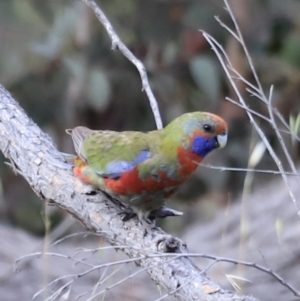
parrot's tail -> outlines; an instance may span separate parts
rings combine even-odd
[[[75,129],[67,129],[66,132],[67,134],[71,135],[73,142],[75,150],[78,155],[81,159],[86,161],[86,159],[82,153],[81,150],[81,145],[82,143],[93,131],[85,127],[81,126],[77,127],[73,128]]]
[[[65,160],[65,162],[70,163],[73,165],[74,165],[74,162],[78,156],[73,154],[70,154],[61,152],[61,153],[63,156]]]

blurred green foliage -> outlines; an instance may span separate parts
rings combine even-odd
[[[152,130],[155,125],[147,98],[141,88],[141,82],[137,70],[120,52],[111,50],[111,43],[105,31],[88,7],[80,1],[67,0],[63,1],[21,0],[2,0],[0,4],[0,81],[14,96],[32,119],[53,137],[59,149],[65,152],[72,152],[72,144],[63,129],[79,125],[83,125],[96,129],[129,130]],[[205,161],[211,164],[232,167],[246,167],[250,148],[256,141],[244,112],[240,109],[224,100],[225,96],[235,97],[217,60],[198,29],[203,29],[214,35],[224,46],[237,69],[251,81],[249,69],[239,47],[214,19],[215,14],[232,26],[221,0],[160,1],[156,0],[97,0],[99,4],[124,42],[145,64],[153,90],[158,100],[164,123],[187,111],[208,110],[222,115],[230,125],[229,147],[212,155]],[[300,32],[300,1],[268,0],[264,1],[230,0],[233,9],[266,90],[270,84],[275,84],[274,103],[287,121],[291,113],[299,112],[300,82]],[[3,189],[0,210],[3,219],[20,225],[37,233],[42,233],[43,223],[38,221],[33,228],[31,220],[41,220],[42,201],[38,210],[26,210],[36,207],[36,198],[27,185],[19,185],[20,177],[13,176],[11,170],[1,165],[1,172]],[[225,172],[202,167],[192,181],[183,187],[177,198],[196,200],[200,197],[212,203],[226,204],[241,190],[245,173]],[[262,114],[267,110],[256,100],[245,95],[250,107]],[[274,164],[266,154],[259,168],[273,168]],[[207,210],[186,214],[185,224],[192,215],[208,215]],[[272,142],[273,135],[269,127],[262,122],[262,126]],[[179,203],[178,207],[186,211],[188,206]],[[257,183],[263,179],[257,175]],[[19,194],[14,193],[17,186]]]

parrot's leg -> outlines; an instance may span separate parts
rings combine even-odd
[[[73,161],[77,156],[77,155],[67,153],[61,152],[60,152],[64,158],[66,160],[64,161],[73,165],[71,166],[74,166]]]
[[[113,203],[122,210],[122,212],[119,213],[122,214],[123,214],[123,213],[123,209],[125,213],[124,214],[130,213],[130,208],[123,203],[106,192],[102,190],[100,190],[102,194],[106,196],[109,200],[110,201]]]
[[[137,216],[136,212],[130,207],[125,205],[125,204],[119,201],[118,199],[114,198],[107,193],[101,190],[102,193],[113,203],[122,210],[118,214],[118,215],[122,215],[122,221],[126,222],[127,221]]]
[[[137,214],[138,218],[142,224],[142,225],[144,229],[144,237],[154,229],[156,228],[155,222],[156,218],[164,218],[170,216],[180,216],[184,213],[167,207],[163,205],[158,209],[154,210],[144,213],[146,212],[138,212]]]
[[[150,217],[150,215],[147,216],[147,213],[145,216],[145,212],[136,212],[130,207],[128,207],[122,212],[119,213],[123,215],[123,216],[122,220],[125,222],[135,217],[137,217],[140,222],[141,222],[144,233],[143,235],[144,237],[154,229],[155,229],[155,217]]]
[[[138,216],[137,215],[131,207],[126,207],[123,211],[118,214],[123,215],[122,220],[123,221],[125,222],[128,221],[134,217]]]
[[[167,207],[163,205],[163,206],[158,209],[146,212],[144,211],[135,211],[132,207],[128,207],[123,211],[119,213],[123,215],[124,215],[122,220],[125,222],[135,217],[137,217],[141,223],[143,228],[144,228],[144,236],[151,232],[151,230],[155,229],[155,222],[156,218],[165,218],[169,216],[179,216],[183,215],[183,213],[179,211]]]
[[[146,213],[142,211],[140,212],[136,212],[132,207],[128,207],[123,210],[123,211],[119,213],[119,215],[123,215],[122,220],[122,221],[126,222],[135,217],[141,222],[143,230],[144,230],[144,238],[149,232],[150,234],[151,230],[155,228],[155,217],[150,217],[148,214],[150,213],[144,214]]]
[[[182,216],[183,214],[183,212],[164,206],[161,207],[161,208],[154,210],[150,211],[147,217],[147,221],[149,219],[151,222],[146,222],[149,224],[153,221],[157,218],[165,218],[171,216]],[[127,221],[137,216],[137,214],[131,207],[127,207],[123,212],[120,212],[120,214],[124,215],[123,220],[123,221]]]
[[[144,237],[149,233],[150,233],[153,228],[155,228],[155,217],[149,217],[149,212],[146,213],[142,211],[135,211],[134,208],[125,205],[116,199],[112,197],[107,194],[110,200],[120,208],[121,208],[121,212],[117,213],[122,216],[122,222],[126,222],[130,220],[136,216],[141,223],[144,231]]]

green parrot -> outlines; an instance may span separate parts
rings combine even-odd
[[[183,115],[175,119],[163,129],[144,133],[131,131],[119,132],[105,130],[101,131],[92,130],[82,126],[66,131],[71,135],[77,155],[72,161],[74,175],[85,183],[89,184],[102,191],[126,205],[129,210],[138,216],[144,227],[148,230],[154,226],[154,218],[158,216],[177,215],[174,210],[164,207],[165,199],[173,195],[181,184],[188,180],[204,157],[214,149],[225,147],[227,140],[227,124],[222,118],[211,113],[203,112],[192,112]]]

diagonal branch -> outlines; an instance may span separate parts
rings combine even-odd
[[[145,269],[153,280],[180,300],[196,300],[223,301],[233,300],[256,301],[253,297],[239,296],[223,289],[206,277],[191,261],[188,257],[176,257],[172,260],[162,257],[146,257],[154,252],[187,253],[185,244],[160,230],[156,230],[143,238],[143,232],[134,220],[124,223],[118,213],[119,209],[103,195],[90,195],[91,187],[83,184],[73,176],[69,165],[64,162],[61,154],[56,148],[50,138],[30,119],[6,90],[0,85],[0,149],[6,158],[10,160],[18,173],[22,175],[36,193],[44,200],[64,209],[80,221],[89,229],[101,234],[113,245],[128,246],[121,250],[131,258],[138,258],[135,263]]]

